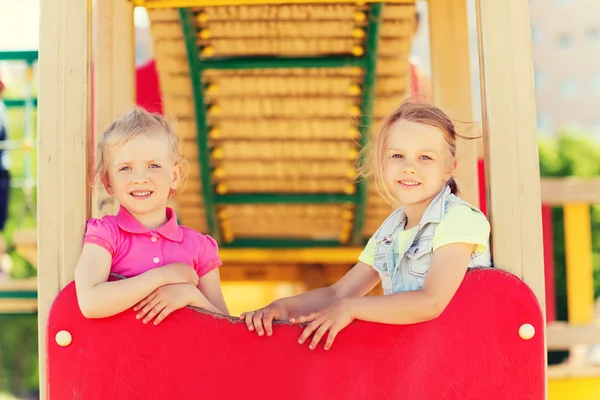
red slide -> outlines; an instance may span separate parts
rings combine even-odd
[[[259,337],[237,319],[217,318],[187,307],[172,314],[158,326],[142,324],[131,310],[106,319],[87,319],[80,313],[73,282],[61,292],[51,308],[47,333],[48,357],[48,392],[51,400],[86,399],[262,399],[356,399],[493,400],[544,399],[544,368],[543,321],[540,307],[534,295],[524,283],[509,273],[495,269],[476,269],[468,272],[458,292],[442,315],[433,321],[413,325],[397,326],[355,321],[339,334],[331,350],[326,351],[320,346],[312,351],[296,342],[302,327],[278,324],[272,337]],[[524,325],[535,329],[534,337],[524,339],[518,334]],[[61,332],[72,340],[68,344],[58,345],[55,337]]]

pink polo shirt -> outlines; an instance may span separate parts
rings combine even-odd
[[[177,262],[183,262],[193,267],[200,277],[220,266],[222,262],[218,254],[218,246],[215,240],[208,235],[204,235],[187,227],[178,225],[176,215],[173,209],[167,208],[167,223],[154,230],[148,230],[129,213],[122,205],[116,216],[108,215],[98,219],[93,218],[88,221],[84,242],[98,245],[109,251],[112,256],[112,264],[111,273],[119,274],[128,277],[136,276],[153,268]]]

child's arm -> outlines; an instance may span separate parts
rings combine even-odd
[[[311,349],[315,347],[326,332],[330,331],[324,348],[329,349],[338,332],[355,319],[367,321],[391,324],[410,324],[427,321],[435,318],[442,313],[458,289],[465,275],[470,257],[476,246],[464,243],[453,243],[439,248],[434,252],[431,265],[421,290],[408,291],[385,296],[363,297],[354,297],[345,299],[335,304],[326,310],[298,318],[295,322],[302,322],[313,321],[305,328],[298,342],[303,343],[314,331],[314,336],[310,345]]]
[[[189,306],[197,307],[214,313],[221,314],[222,312],[209,301],[196,286],[188,283],[184,284],[172,284],[161,286],[135,305],[133,311],[139,311],[136,316],[137,319],[143,319],[142,323],[147,323],[154,319],[154,325],[157,325],[169,315],[176,310]]]
[[[276,300],[264,308],[255,311],[243,313],[239,318],[244,319],[250,331],[255,330],[262,337],[264,329],[269,337],[272,333],[272,319],[284,320],[310,314],[326,308],[343,299],[359,296],[363,296],[371,290],[380,280],[378,273],[370,265],[359,262],[337,282],[331,286],[317,289],[295,296]]]
[[[154,319],[154,325],[158,324],[174,311],[187,306],[191,306],[203,309],[214,313],[230,315],[223,297],[220,282],[219,272],[216,268],[200,278],[197,287],[190,284],[184,284],[168,285],[160,287],[147,296],[141,301],[134,306],[134,311],[139,311],[136,317],[146,323]]]
[[[421,322],[436,318],[443,312],[453,297],[462,282],[466,272],[470,257],[474,249],[474,244],[458,243],[453,243],[437,249],[432,258],[432,263],[425,279],[421,290],[403,292],[387,296],[379,296],[371,298],[353,299],[350,305],[352,315],[356,318],[367,321],[395,324],[409,324]]]
[[[370,266],[362,262],[358,262],[355,266],[342,277],[339,281],[328,287],[316,289],[296,296],[280,299],[286,306],[289,316],[292,318],[323,309],[340,300],[353,297],[362,297],[377,285],[380,279],[378,273]]]
[[[202,304],[206,304],[206,302],[216,308],[219,313],[230,315],[222,292],[219,269],[216,268],[199,278],[198,287],[201,297],[197,297],[197,300],[190,305],[202,308],[207,308]]]
[[[104,248],[94,244],[85,244],[75,270],[75,281],[79,306],[84,316],[88,318],[100,318],[115,315],[131,307],[160,286],[168,284],[190,282],[196,284],[197,280],[197,274],[193,268],[184,264],[173,264],[159,268],[152,269],[138,276],[122,280],[107,282],[110,273],[112,260],[111,254]]]

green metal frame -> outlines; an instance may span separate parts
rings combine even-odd
[[[38,310],[33,310],[30,312],[9,312],[11,311],[0,312],[0,316],[17,317],[21,317],[28,316],[26,317],[37,316],[38,314]]]
[[[359,147],[362,149],[367,143],[368,137],[368,133],[371,127],[373,119],[373,105],[376,95],[376,72],[378,52],[379,30],[383,5],[382,3],[371,4],[368,16],[367,42],[365,58],[366,62],[365,68],[366,68],[363,85],[363,97],[361,107],[361,111],[362,117],[359,129],[360,133]],[[355,197],[355,202],[354,223],[350,242],[355,245],[359,244],[362,240],[362,232],[365,217],[367,198],[367,185],[364,180],[360,180],[357,184],[357,189]]]
[[[180,16],[188,57],[196,114],[198,152],[206,219],[209,231],[218,241],[221,237],[215,210],[215,206],[221,204],[336,204],[351,203],[355,204],[355,212],[350,243],[354,245],[363,244],[362,232],[366,212],[367,186],[365,181],[356,182],[356,194],[350,195],[341,193],[323,194],[302,194],[286,193],[282,194],[260,193],[229,194],[219,195],[215,192],[212,180],[206,110],[201,72],[207,69],[223,70],[265,68],[316,68],[359,67],[365,70],[361,103],[361,115],[359,147],[361,150],[366,144],[373,117],[373,104],[375,97],[376,72],[380,22],[383,3],[370,4],[368,20],[365,55],[361,57],[342,56],[316,57],[261,57],[239,58],[231,57],[204,59],[199,56],[200,49],[196,42],[197,27],[191,10],[183,8],[179,9]],[[238,238],[225,247],[329,247],[341,246],[341,242],[337,240],[310,240],[251,238]]]
[[[38,60],[38,50],[32,50],[30,51],[0,51],[0,61],[25,61],[28,65],[32,65],[36,61]],[[7,108],[23,108],[27,105],[28,99],[18,99],[4,98],[2,101]],[[34,107],[38,107],[38,99],[33,97],[30,101]]]
[[[23,99],[13,99],[7,98],[2,100],[6,107],[9,108],[24,108],[29,100]],[[31,102],[34,107],[38,107],[38,99],[34,97],[31,101]]]
[[[0,51],[0,61],[24,61],[30,64],[38,60],[38,50],[32,50],[30,51]]]
[[[202,60],[202,65],[203,69],[227,70],[232,69],[283,68],[316,68],[365,67],[365,58],[351,57],[324,57],[320,58],[314,57],[295,58],[275,57],[234,58],[210,59]]]
[[[245,194],[227,194],[216,197],[215,202],[218,204],[328,204],[351,203],[355,200],[355,195],[350,195],[335,193],[311,194],[284,194],[261,193]]]
[[[37,299],[38,295],[37,291],[15,290],[0,290],[0,299],[13,299],[17,300],[28,299]],[[33,310],[29,312],[12,312],[8,311],[0,312],[0,316],[25,316],[37,315],[37,310]]]
[[[197,28],[194,19],[190,10],[185,8],[180,8],[179,12],[188,58],[189,67],[193,93],[197,131],[198,159],[201,170],[202,196],[203,196],[207,226],[210,233],[218,242],[221,238],[220,228],[216,218],[216,211],[214,208],[214,200],[215,194],[211,176],[212,174],[212,168],[210,162],[210,154],[207,121],[202,79],[201,74],[202,70],[198,47],[196,43],[196,34]]]
[[[15,290],[5,290],[7,291],[0,290],[0,298],[21,299],[30,299],[37,298],[37,291]]]

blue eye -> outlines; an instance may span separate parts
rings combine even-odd
[[[153,163],[155,164],[152,164],[151,163],[150,168],[157,169],[155,168],[160,168],[160,165]]]
[[[126,166],[120,168],[119,169],[118,171],[125,171],[130,169],[130,167]]]
[[[396,158],[399,159],[397,158],[402,158],[404,157],[400,154],[394,154],[393,153],[392,158]]]
[[[420,157],[420,159],[425,160],[432,160],[432,158],[428,156],[424,155]]]

